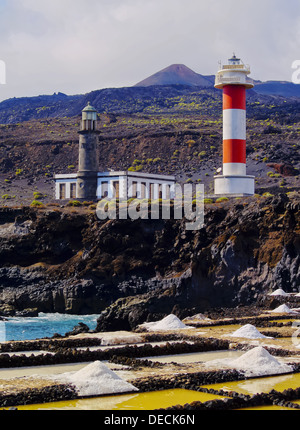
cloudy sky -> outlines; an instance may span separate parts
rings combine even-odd
[[[0,100],[12,97],[31,96],[42,94],[52,94],[59,91],[69,94],[78,94],[101,88],[131,86],[152,74],[174,63],[181,63],[202,74],[214,74],[217,70],[219,60],[225,61],[234,52],[251,66],[253,79],[292,81],[292,63],[300,58],[300,0],[294,0],[165,0],[0,0],[0,59],[6,63],[6,85],[0,85]]]

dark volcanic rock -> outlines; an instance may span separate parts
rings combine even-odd
[[[68,208],[60,208],[55,211],[27,209],[18,210],[1,209],[0,214],[0,314],[5,316],[32,309],[39,312],[61,312],[81,314],[99,313],[98,330],[130,329],[147,320],[160,319],[171,312],[181,317],[218,308],[228,308],[259,303],[266,294],[280,287],[289,292],[298,292],[300,282],[299,197],[288,197],[282,194],[275,197],[246,199],[205,206],[205,225],[200,231],[187,231],[183,220],[122,220],[99,221],[93,213],[82,209],[74,213]]]

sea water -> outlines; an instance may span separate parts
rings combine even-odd
[[[36,317],[9,317],[4,321],[0,321],[0,342],[24,340],[32,340],[51,337],[56,333],[63,335],[67,332],[71,331],[79,322],[86,324],[90,330],[94,330],[96,328],[98,315],[83,315],[51,314],[41,313]]]

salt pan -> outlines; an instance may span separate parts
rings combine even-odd
[[[147,329],[149,331],[163,331],[172,330],[183,329],[192,328],[190,327],[185,325],[179,318],[172,314],[169,315],[163,319],[157,322],[151,322],[142,324],[140,327]]]
[[[76,388],[80,396],[93,396],[109,394],[114,394],[137,391],[139,390],[131,384],[125,381],[100,361],[96,361],[74,373],[73,372],[62,374],[59,378],[72,385]]]
[[[240,328],[230,335],[232,337],[246,338],[251,339],[266,338],[268,337],[262,334],[252,325],[251,324],[247,324]]]
[[[262,376],[289,373],[293,371],[293,367],[289,365],[283,364],[281,363],[275,358],[264,348],[259,346],[259,347],[254,348],[244,354],[240,357],[230,362],[229,365],[242,372],[247,376]]]

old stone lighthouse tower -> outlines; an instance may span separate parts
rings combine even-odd
[[[82,118],[79,142],[79,168],[77,176],[77,198],[87,200],[95,200],[97,193],[97,180],[98,168],[97,145],[99,132],[97,129],[97,112],[89,103],[82,112]]]

